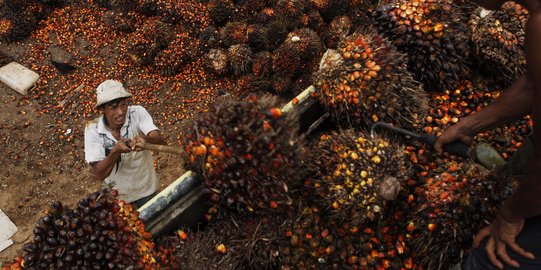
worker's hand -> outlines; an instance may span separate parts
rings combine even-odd
[[[129,140],[130,139],[121,139],[123,140],[119,140],[115,145],[112,150],[113,151],[120,153],[128,153],[132,151],[131,147],[128,146]]]
[[[131,144],[132,150],[137,151],[139,151],[146,150],[142,148],[141,145],[144,145],[146,142],[145,138],[139,136],[137,137],[136,137],[131,140]]]
[[[526,251],[516,243],[516,238],[523,228],[524,224],[524,220],[514,221],[509,220],[500,215],[488,226],[482,229],[476,236],[474,240],[474,247],[478,248],[483,240],[488,236],[488,240],[485,249],[489,258],[493,265],[500,269],[504,269],[504,263],[516,268],[520,267],[518,262],[509,256],[506,249],[508,247],[519,255],[523,256],[529,259],[535,259],[534,255],[530,252]]]
[[[456,141],[461,141],[469,145],[473,142],[473,136],[476,134],[469,134],[466,128],[459,124],[456,124],[445,130],[443,134],[437,139],[434,145],[434,149],[441,155],[444,154],[443,145],[455,142]]]

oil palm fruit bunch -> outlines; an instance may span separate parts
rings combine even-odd
[[[306,163],[314,178],[309,182],[309,187],[314,188],[314,203],[319,203],[322,209],[328,209],[334,218],[356,226],[367,222],[380,220],[386,213],[388,201],[394,200],[401,189],[401,183],[405,183],[409,174],[410,167],[401,148],[383,139],[373,139],[362,133],[356,133],[350,130],[338,134],[322,135],[316,145],[312,148],[315,152]]]
[[[302,73],[311,73],[316,70],[320,59],[323,54],[323,45],[320,38],[316,32],[308,28],[302,28],[297,30],[290,32],[285,40],[275,53],[274,57],[277,57],[278,52],[282,47],[284,48],[298,53],[300,60],[300,69]],[[274,65],[272,70],[276,73],[280,73],[284,71],[278,69],[274,69]]]
[[[508,2],[499,11],[488,11],[481,8],[476,9],[471,15],[469,23],[472,34],[472,41],[476,58],[483,71],[489,71],[489,75],[501,79],[504,86],[510,85],[514,80],[525,72],[526,66],[526,60],[524,50],[525,21],[528,16],[526,10],[521,12],[524,8],[512,2]]]
[[[98,0],[94,2],[99,5],[98,6],[113,10],[119,12],[128,12],[134,10],[137,5],[137,0]]]
[[[147,65],[151,64],[157,54],[166,47],[171,42],[174,37],[174,28],[171,24],[164,23],[157,17],[153,17],[147,21],[133,33],[128,37],[133,41],[128,51],[129,56],[137,65]]]
[[[222,43],[227,47],[234,45],[247,43],[248,39],[248,24],[244,22],[237,22],[228,22],[225,26],[220,29],[220,38]]]
[[[325,44],[327,48],[336,49],[340,43],[341,39],[350,35],[353,27],[353,23],[349,16],[339,16],[333,19],[330,24],[327,31],[324,32],[323,37]]]
[[[35,29],[37,25],[37,21],[34,15],[28,8],[26,5],[15,6],[7,4],[0,10],[0,42],[12,42],[23,39],[29,36],[31,32]]]
[[[209,11],[209,15],[212,20],[218,25],[224,23],[230,19],[235,11],[235,4],[230,0],[210,0],[207,5]]]
[[[246,220],[237,220],[232,217],[221,217],[207,226],[204,231],[180,231],[176,233],[180,239],[175,249],[176,260],[183,262],[183,269],[219,269],[276,269],[280,247],[279,244],[284,244],[286,225],[290,222],[282,217],[269,216]]]
[[[469,74],[469,62],[471,47],[469,29],[467,25],[467,18],[460,11],[460,7],[454,4],[452,0],[417,0],[413,1],[402,0],[393,1],[389,4],[380,6],[373,15],[375,24],[380,32],[390,39],[397,47],[399,51],[406,54],[408,58],[408,67],[417,80],[421,81],[427,91],[439,91],[450,88],[461,79]]]
[[[280,257],[281,269],[288,270],[299,269],[303,270],[308,269],[342,269],[343,262],[338,255],[341,250],[346,248],[343,242],[337,237],[338,233],[334,231],[332,226],[317,206],[303,206],[295,223],[291,225],[290,229],[285,230],[288,243],[283,245],[280,251]]]
[[[123,32],[130,33],[135,31],[136,23],[136,16],[133,12],[125,13],[110,10],[105,12],[103,18],[106,25],[111,28],[118,31]]]
[[[213,72],[218,75],[225,75],[229,70],[229,62],[227,52],[227,50],[220,48],[214,48],[209,51],[204,57],[204,61],[205,67]]]
[[[253,60],[255,55],[252,49],[246,44],[236,44],[238,45],[233,45],[229,48],[227,52],[229,64],[231,70],[234,75],[242,75],[250,72],[252,68]]]
[[[309,3],[316,8],[324,19],[328,22],[334,18],[338,16],[346,14],[349,8],[350,2],[349,0],[308,0]]]
[[[439,170],[432,170],[433,174],[429,175],[419,195],[417,194],[420,205],[410,216],[411,220],[406,229],[412,234],[411,245],[415,261],[421,266],[427,269],[448,269],[462,260],[463,256],[472,244],[473,236],[491,220],[504,199],[512,193],[514,187],[510,182],[502,180],[494,181],[488,176],[486,171],[482,171],[473,164],[447,163]],[[442,169],[443,173],[436,173]]]
[[[154,68],[163,76],[173,76],[180,72],[183,67],[203,55],[201,41],[189,31],[176,31],[174,39],[169,43],[168,47],[158,53],[153,64]]]
[[[131,205],[117,200],[116,191],[103,190],[94,193],[82,199],[75,209],[70,209],[57,202],[52,204],[33,230],[34,240],[25,244],[23,248],[25,253],[22,259],[18,259],[14,262],[22,269],[124,269],[130,268],[143,269],[154,269],[168,266],[169,261],[168,253],[162,251],[157,252],[148,232],[144,231],[144,225]]]
[[[338,123],[345,126],[368,127],[375,122],[383,121],[407,128],[411,126],[417,118],[425,114],[427,101],[426,96],[419,82],[415,81],[407,70],[404,58],[385,38],[372,32],[367,33],[355,33],[342,41],[338,50],[329,49],[322,58],[319,69],[313,76],[313,82],[320,99]]]
[[[211,193],[211,200],[226,209],[237,210],[240,214],[252,212],[257,214],[256,209],[273,211],[288,208],[291,201],[290,192],[297,186],[299,158],[302,141],[295,135],[298,127],[293,114],[282,114],[281,110],[276,107],[277,101],[276,97],[264,96],[260,98],[253,96],[244,101],[221,100],[210,107],[208,112],[197,115],[193,121],[189,130],[184,136],[183,142],[188,168],[193,170],[203,177],[205,185]]]

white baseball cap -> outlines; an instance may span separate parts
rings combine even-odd
[[[114,80],[106,80],[100,84],[97,88],[97,101],[96,108],[106,103],[116,99],[123,98],[131,97],[133,95],[126,91],[122,84],[118,81]]]

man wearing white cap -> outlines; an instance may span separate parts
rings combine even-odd
[[[85,128],[85,159],[91,165],[94,178],[101,181],[105,180],[105,184],[113,184],[119,193],[119,199],[133,203],[136,207],[140,207],[153,196],[157,187],[157,181],[152,154],[147,150],[142,150],[135,146],[137,142],[159,144],[165,144],[149,113],[141,106],[128,106],[127,99],[133,95],[126,91],[120,82],[113,80],[106,80],[97,87],[97,102],[95,107],[103,114],[87,124]]]

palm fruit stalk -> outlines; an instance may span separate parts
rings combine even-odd
[[[465,15],[460,12],[460,8],[450,0],[424,0],[410,1],[394,1],[389,4],[380,6],[373,15],[374,22],[379,32],[383,34],[396,45],[399,51],[407,55],[408,67],[416,79],[422,82],[426,91],[441,91],[452,87],[461,79],[469,75],[470,55],[471,47],[470,34]]]
[[[491,77],[500,79],[503,86],[509,86],[516,78],[525,73],[526,65],[526,61],[524,49],[525,23],[529,13],[521,6],[513,2],[509,2],[502,6],[501,10],[488,12],[482,8],[476,9],[470,17],[469,23],[472,34],[472,41],[477,62],[481,70],[487,72]]]
[[[321,101],[328,109],[339,124],[347,127],[352,126],[358,128],[371,126],[374,122],[383,121],[407,128],[411,128],[416,119],[423,116],[427,108],[427,98],[419,82],[415,81],[407,70],[404,58],[386,39],[376,33],[356,33],[344,39],[337,50],[327,50],[321,61],[319,70],[313,76],[313,82]]]
[[[299,174],[297,170],[299,163],[299,154],[302,144],[302,140],[296,136],[297,122],[293,114],[283,114],[277,106],[277,99],[269,96],[258,98],[254,96],[245,101],[220,100],[210,107],[208,112],[197,115],[193,121],[189,130],[183,137],[183,142],[188,168],[201,175],[206,187],[211,192],[210,199],[224,210],[229,210],[243,214],[251,213],[256,214],[265,212],[255,210],[269,210],[274,212],[281,209],[287,209],[291,202],[290,194],[298,184]]]
[[[427,269],[448,269],[463,260],[465,255],[471,246],[473,237],[481,228],[488,225],[487,221],[492,220],[497,210],[505,198],[513,192],[513,184],[507,181],[490,179],[487,172],[472,164],[464,163],[452,164],[446,164],[439,170],[434,170],[433,174],[429,174],[426,182],[418,195],[419,208],[408,217],[412,220],[406,228],[413,236],[411,241],[412,251],[415,261],[421,266]]]
[[[143,223],[138,217],[138,212],[134,210],[132,206],[116,198],[117,191],[102,190],[94,193],[82,199],[75,209],[71,209],[58,202],[53,203],[44,216],[40,218],[33,231],[34,239],[23,246],[24,256],[15,260],[14,264],[4,269],[92,269],[125,269],[129,268],[144,269],[153,269],[170,266],[171,258],[169,251],[154,246],[149,233],[145,231]]]
[[[128,51],[128,54],[132,61],[139,65],[147,65],[151,64],[157,54],[166,47],[171,42],[174,37],[174,29],[172,25],[163,22],[157,17],[153,17],[147,21],[133,33],[128,37],[133,41]]]
[[[363,134],[350,131],[346,131],[339,134],[322,135],[317,143],[312,148],[315,152],[307,161],[313,180],[305,182],[314,190],[314,203],[318,204],[322,209],[327,209],[333,218],[351,225],[358,226],[371,221],[377,221],[386,215],[388,201],[393,201],[401,189],[401,183],[405,183],[409,175],[409,167],[401,147],[390,143],[383,139],[373,139]]]

